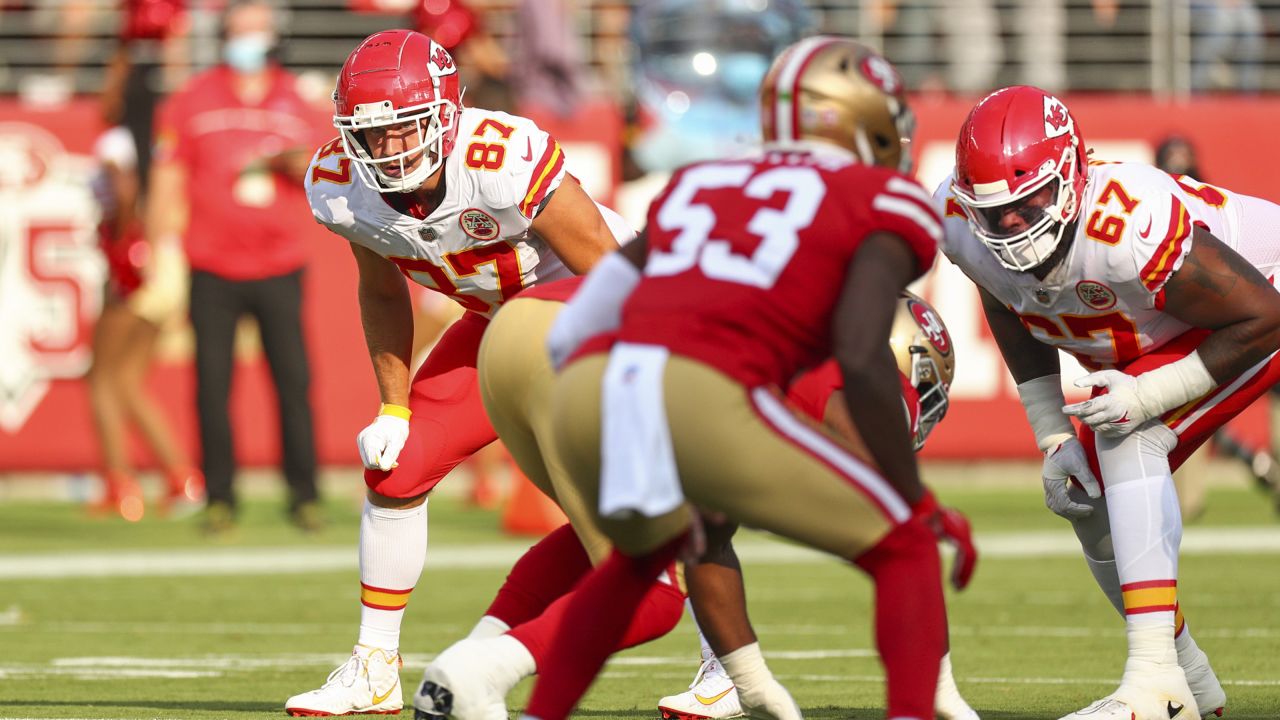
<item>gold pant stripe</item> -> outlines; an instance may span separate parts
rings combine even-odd
[[[767,422],[780,433],[842,474],[856,487],[863,492],[890,517],[898,523],[904,522],[911,517],[911,509],[898,492],[874,469],[863,463],[846,450],[796,417],[794,411],[783,404],[774,393],[763,387],[757,387],[750,392],[756,408]]]

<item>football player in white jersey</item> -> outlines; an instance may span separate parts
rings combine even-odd
[[[448,51],[427,36],[402,29],[371,34],[351,53],[340,72],[334,96],[338,138],[318,150],[309,169],[305,184],[315,219],[350,242],[358,269],[362,322],[382,402],[378,415],[356,438],[368,488],[360,535],[361,623],[354,654],[318,689],[289,698],[285,711],[300,716],[399,712],[402,707],[398,646],[403,610],[423,568],[427,545],[426,494],[457,464],[497,437],[484,411],[476,381],[476,355],[482,333],[495,309],[526,286],[582,272],[634,234],[616,215],[597,206],[564,168],[564,155],[557,141],[526,118],[463,106],[459,71]],[[409,374],[413,324],[406,277],[453,299],[468,311],[446,331],[412,380]]]
[[[1014,379],[1044,459],[1043,478],[1048,508],[1072,521],[1094,577],[1126,621],[1129,652],[1118,690],[1065,718],[1076,720],[1183,720],[1221,713],[1226,697],[1205,656],[1193,641],[1179,609],[1176,587],[1181,518],[1170,472],[1221,426],[1280,379],[1280,296],[1269,280],[1280,260],[1280,206],[1134,163],[1091,163],[1078,126],[1062,101],[1034,87],[1011,87],[990,94],[971,111],[959,134],[955,173],[935,194],[947,218],[943,251],[978,285],[987,320]],[[1060,385],[1058,349],[1071,353],[1091,372],[1074,385],[1094,388],[1091,400],[1067,405]],[[1081,420],[1079,434],[1069,418]]]

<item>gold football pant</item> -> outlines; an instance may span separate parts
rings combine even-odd
[[[663,381],[664,404],[676,464],[686,501],[705,510],[723,512],[734,521],[771,532],[851,560],[877,544],[892,528],[910,518],[910,508],[879,473],[857,459],[827,431],[796,415],[771,388],[749,388],[702,363],[673,355],[666,362]],[[557,380],[552,407],[557,454],[602,530],[625,554],[646,554],[680,535],[688,527],[688,503],[660,517],[600,518],[598,501],[601,466],[602,380],[609,357],[601,353],[570,364]]]
[[[520,468],[539,489],[555,501],[566,514],[594,565],[598,565],[609,553],[611,546],[596,524],[575,485],[569,482],[563,465],[555,454],[552,443],[551,398],[555,375],[545,348],[547,332],[564,304],[557,301],[517,297],[506,303],[491,321],[481,343],[478,356],[478,374],[482,400],[493,426]]]

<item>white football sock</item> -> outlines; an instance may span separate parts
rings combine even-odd
[[[532,676],[537,672],[535,660],[527,648],[515,638],[508,635],[504,635],[484,641],[489,646],[492,662],[488,663],[487,670],[495,685],[504,696],[524,678]]]
[[[760,649],[759,643],[757,642],[742,647],[720,658],[720,663],[743,696],[747,697],[770,684],[776,682],[767,666]]]
[[[1176,598],[1177,554],[1181,536],[1181,519],[1171,476],[1166,475],[1129,481],[1107,488],[1108,507],[1112,522],[1112,538],[1115,549],[1117,575],[1121,581],[1128,631],[1130,660],[1163,664],[1176,662],[1173,633]]]
[[[467,636],[470,639],[483,639],[501,636],[505,634],[510,630],[510,626],[505,622],[495,617],[489,615],[485,615],[480,619]]]
[[[701,630],[691,599],[686,597],[685,602],[685,607],[688,614],[694,625],[700,644],[700,658],[704,662],[715,657],[715,653],[711,648],[705,636]]]
[[[400,509],[374,506],[366,500],[361,521],[359,550],[361,589],[361,620],[358,644],[394,650],[398,649],[401,624],[410,593],[421,575],[427,550],[427,511],[426,502],[416,507]]]
[[[1193,638],[1188,624],[1182,618],[1182,631],[1178,634],[1176,624],[1179,618],[1175,616],[1175,630],[1176,634],[1174,640],[1175,648],[1178,656],[1179,664],[1185,667],[1198,660],[1201,651]]]

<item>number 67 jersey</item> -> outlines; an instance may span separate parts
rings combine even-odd
[[[617,340],[664,346],[674,353],[705,363],[749,387],[771,384],[786,388],[796,373],[830,357],[834,311],[855,254],[864,238],[879,230],[899,235],[915,256],[917,273],[926,272],[933,261],[943,228],[925,189],[894,170],[858,164],[836,149],[813,152],[767,150],[758,158],[695,164],[679,170],[649,208],[647,230],[649,253],[642,280],[624,306]]]
[[[558,143],[529,119],[498,112],[465,107],[460,116],[457,140],[442,169],[445,194],[439,205],[422,219],[393,208],[387,196],[365,185],[337,139],[319,149],[306,176],[306,192],[316,220],[335,233],[392,261],[410,280],[447,295],[468,310],[490,318],[502,303],[528,285],[572,275],[544,240],[529,231],[531,222],[565,177],[564,156]]]
[[[1194,227],[1203,227],[1271,279],[1280,260],[1280,238],[1274,232],[1280,225],[1280,207],[1267,201],[1234,193],[1182,176],[1171,176],[1147,164],[1094,162],[1088,166],[1088,179],[1071,247],[1065,259],[1042,282],[1031,273],[1006,269],[970,230],[965,215],[952,194],[950,177],[935,192],[936,205],[945,211],[943,251],[969,278],[1014,311],[1035,338],[1074,355],[1087,369],[1122,367],[1188,331],[1191,327],[1163,311],[1165,283],[1178,271],[1191,249]]]

